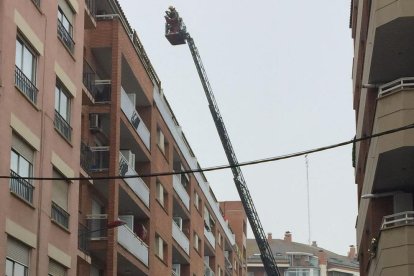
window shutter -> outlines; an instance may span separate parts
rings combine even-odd
[[[34,160],[34,153],[33,149],[29,146],[18,136],[14,133],[13,132],[12,141],[12,148],[16,151],[22,156],[26,159],[32,164],[33,164]]]
[[[26,266],[30,265],[29,264],[29,247],[28,247],[22,243],[12,238],[8,238],[7,241],[7,257]]]
[[[66,274],[66,268],[58,263],[54,261],[51,259],[49,259],[49,270],[48,274],[54,276],[65,276]]]
[[[70,23],[73,25],[73,15],[74,13],[72,9],[69,5],[67,1],[65,0],[58,0],[58,4],[64,14]]]
[[[68,210],[68,183],[64,180],[53,180],[52,199],[57,205],[65,210]],[[54,170],[53,173],[53,177],[58,178],[62,178],[63,176]]]

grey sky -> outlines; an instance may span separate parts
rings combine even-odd
[[[170,4],[176,7],[183,19],[199,50],[217,101],[239,161],[243,161],[285,154],[351,139],[354,135],[354,117],[351,85],[352,43],[349,27],[349,1],[327,0],[312,1],[306,0],[210,1],[191,1],[187,0],[155,1],[119,0],[130,23],[136,30],[161,80],[164,91],[202,167],[225,164],[227,161],[216,131],[189,49],[186,45],[171,46],[164,37],[164,12]],[[309,156],[309,172],[311,191],[311,239],[317,241],[318,245],[341,254],[346,254],[348,246],[355,243],[354,227],[357,213],[356,188],[351,160],[351,146]],[[281,238],[286,230],[293,232],[293,240],[304,243],[308,242],[305,161],[303,157],[242,168],[265,232],[272,232],[274,238]],[[205,173],[219,200],[239,200],[230,171]]]

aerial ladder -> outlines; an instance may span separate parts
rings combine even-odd
[[[225,152],[233,174],[235,184],[258,246],[260,251],[260,255],[267,275],[272,276],[279,276],[281,275],[273,255],[253,202],[238,162],[228,134],[217,104],[199,53],[193,39],[187,31],[184,23],[175,8],[170,6],[165,15],[166,22],[165,29],[165,36],[172,45],[188,44],[190,50],[208,101],[210,110]]]

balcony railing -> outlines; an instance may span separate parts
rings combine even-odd
[[[37,98],[38,90],[37,88],[25,74],[16,65],[15,67],[15,83],[16,85],[19,89],[29,100],[35,104],[37,103]]]
[[[182,184],[178,175],[173,175],[173,185],[174,189],[181,200],[187,209],[188,210],[189,210],[190,202],[190,198],[186,190]]]
[[[140,137],[147,148],[150,149],[150,133],[148,129],[141,118],[138,113],[135,109],[135,105],[134,104],[130,99],[127,94],[121,86],[121,108],[123,112],[126,116]]]
[[[90,147],[90,149],[92,153],[92,161],[90,166],[89,169],[90,172],[96,172],[105,171],[109,169],[109,147],[107,146],[101,146],[99,147]]]
[[[204,266],[204,276],[214,276],[215,274],[211,268],[210,268],[208,264],[205,263]]]
[[[204,235],[207,239],[211,246],[215,249],[215,238],[212,232],[207,230],[208,229],[204,228]]]
[[[99,240],[106,239],[107,237],[108,221],[107,214],[91,214],[86,216],[87,223],[87,227],[89,230],[89,239],[94,240]]]
[[[69,213],[65,212],[67,211],[65,210],[52,201],[51,212],[51,216],[52,220],[67,229],[69,228]]]
[[[409,225],[414,225],[414,211],[408,211],[404,212],[398,213],[392,215],[384,216],[382,223],[381,230],[397,227]]]
[[[81,224],[79,224],[78,233],[78,249],[87,254],[88,254],[88,247],[89,235],[90,231],[85,225]]]
[[[85,5],[89,11],[91,15],[91,16],[95,17],[96,15],[96,5],[95,0],[85,0]]]
[[[95,80],[94,86],[94,90],[93,95],[94,93],[95,101],[96,103],[100,102],[101,103],[106,102],[110,102],[111,98],[111,80]]]
[[[189,244],[189,240],[187,237],[173,220],[172,225],[172,235],[174,239],[182,248],[186,253],[188,256],[189,254],[189,248],[190,248]]]
[[[83,65],[83,83],[84,85],[88,90],[95,99],[95,92],[96,92],[95,88],[96,74],[95,72],[89,64],[84,60]]]
[[[23,179],[15,178],[11,178],[10,181],[10,191],[17,195],[21,198],[30,203],[33,203],[33,193],[34,187],[27,180]],[[11,169],[10,173],[11,177],[19,177],[19,175],[13,171]]]
[[[54,124],[56,129],[70,142],[71,140],[72,128],[66,120],[60,115],[58,111],[55,110],[55,117]]]
[[[134,192],[144,203],[148,208],[149,206],[149,194],[150,192],[148,187],[142,179],[138,177],[133,177],[135,178],[125,178],[124,180],[128,185]],[[131,166],[121,152],[119,154],[120,162],[119,160],[120,170],[120,174],[124,176],[134,175],[138,175],[137,173]]]
[[[38,7],[40,7],[40,0],[32,0],[33,3]]]
[[[60,20],[57,20],[58,24],[58,36],[65,45],[69,50],[72,54],[74,51],[75,42],[73,40],[72,36],[64,26]]]
[[[388,94],[390,94],[394,92],[406,89],[414,89],[414,77],[407,77],[405,78],[401,78],[388,83],[384,84],[379,87],[379,96],[384,96]]]
[[[118,227],[118,243],[122,246],[133,255],[141,261],[144,265],[148,266],[148,247],[130,228],[125,225]]]
[[[89,172],[90,169],[92,164],[93,159],[92,152],[89,146],[87,145],[83,142],[81,142],[80,162],[81,167],[87,172]]]

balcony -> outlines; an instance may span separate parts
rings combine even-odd
[[[84,60],[83,65],[83,76],[82,80],[85,87],[89,92],[94,99],[95,97],[95,88],[96,74],[95,72],[89,64]]]
[[[107,171],[109,168],[109,147],[105,146],[101,146],[103,147],[90,147],[90,149],[92,153],[92,162],[89,168],[90,173],[91,172],[96,172]]]
[[[130,229],[125,225],[118,227],[118,243],[122,246],[133,255],[137,258],[144,264],[148,267],[148,246]]]
[[[32,0],[33,3],[38,7],[40,7],[40,0]]]
[[[95,103],[105,103],[110,102],[111,98],[111,80],[95,80],[94,84],[93,93],[95,99]]]
[[[205,263],[204,266],[204,276],[214,276],[215,274],[211,268],[210,268],[208,264]]]
[[[175,191],[187,209],[188,210],[189,210],[190,202],[190,198],[185,188],[184,187],[181,183],[181,181],[179,175],[173,175],[173,187]]]
[[[57,20],[58,26],[58,36],[63,43],[72,54],[74,53],[75,42],[74,42],[71,34],[65,28],[60,20]],[[72,26],[69,27],[72,28]]]
[[[147,148],[148,149],[150,149],[150,133],[148,129],[141,118],[138,113],[135,109],[135,106],[128,95],[124,90],[125,89],[121,88],[121,108],[123,112],[141,139]]]
[[[396,213],[398,214],[393,214],[388,216],[384,216],[381,227],[381,230],[384,230],[395,227],[410,225],[414,225],[414,211],[405,211],[407,212]]]
[[[107,214],[91,214],[86,216],[87,226],[89,230],[89,235],[88,235],[90,240],[99,240],[106,239],[107,237],[108,221]]]
[[[52,201],[51,210],[51,219],[58,224],[66,229],[69,229],[69,213],[65,212],[67,211],[65,210]]]
[[[142,179],[138,177],[133,177],[135,178],[127,178],[123,179],[139,198],[143,201],[145,205],[149,208],[149,193],[150,193],[149,189],[145,183]],[[128,162],[127,159],[123,156],[121,152],[120,151],[119,156],[120,175],[125,176],[135,176],[139,175],[137,173]]]
[[[32,103],[36,105],[37,101],[37,97],[38,91],[37,87],[32,82],[29,78],[27,78],[25,74],[16,66],[15,67],[15,84],[18,88]]]
[[[215,239],[214,234],[210,231],[208,231],[205,227],[204,230],[204,235],[209,243],[213,248],[214,250],[215,248]]]
[[[92,17],[94,18],[96,15],[96,4],[95,0],[85,0],[85,6],[89,12]]]
[[[27,180],[23,179],[15,178],[11,178],[10,181],[10,191],[24,200],[32,204],[33,202],[33,192],[34,188]],[[11,177],[19,177],[19,175],[15,173],[15,172],[11,170],[10,173]]]
[[[55,110],[55,117],[54,124],[55,128],[66,140],[70,142],[71,140],[72,128],[68,122],[60,115],[58,111]]]
[[[90,231],[85,225],[81,224],[79,224],[78,233],[78,249],[87,254],[88,254],[88,247],[89,235]]]
[[[224,253],[225,257],[225,268],[226,272],[228,275],[232,275],[232,270],[233,268],[232,263],[229,259],[230,256],[229,251],[225,251]]]
[[[85,172],[89,172],[90,168],[91,168],[93,159],[92,152],[89,146],[87,145],[83,142],[81,142],[80,160],[80,164],[82,168],[83,168]]]
[[[189,240],[185,234],[182,231],[177,224],[173,221],[172,224],[172,235],[174,239],[186,253],[188,256],[189,254],[189,248],[190,248],[189,244]]]

